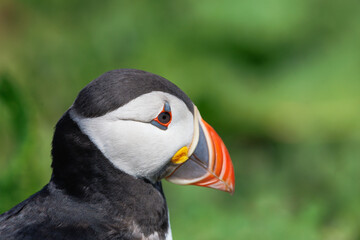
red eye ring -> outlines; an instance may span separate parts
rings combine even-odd
[[[163,109],[158,115],[157,117],[150,122],[153,125],[161,129],[162,130],[167,130],[168,127],[172,120],[172,115],[170,106],[168,102],[165,102]]]
[[[155,121],[161,125],[165,127],[168,127],[171,122],[172,118],[172,116],[171,111],[165,111],[165,106],[162,111],[154,120]]]

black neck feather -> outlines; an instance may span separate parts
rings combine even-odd
[[[53,161],[52,165],[53,171],[51,181],[57,188],[62,190],[65,194],[77,199],[82,202],[95,203],[100,201],[106,203],[104,207],[104,211],[108,211],[110,215],[116,213],[118,219],[132,219],[146,232],[150,234],[155,231],[166,232],[168,227],[168,213],[165,199],[160,182],[153,184],[151,182],[131,176],[114,167],[112,164],[79,128],[76,123],[72,120],[67,111],[57,124],[53,140],[53,146],[52,151]]]

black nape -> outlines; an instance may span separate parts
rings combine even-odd
[[[74,108],[78,114],[89,118],[101,116],[120,107],[139,96],[154,91],[160,91],[172,94],[180,99],[185,103],[189,110],[193,113],[193,104],[189,97],[179,88],[174,84],[162,77],[145,71],[133,69],[117,69],[106,73],[89,83],[84,89],[82,89],[74,103]]]

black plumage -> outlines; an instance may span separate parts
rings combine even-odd
[[[0,239],[10,240],[15,239],[134,239],[142,239],[150,236],[155,232],[158,239],[164,239],[169,229],[167,205],[160,182],[152,183],[147,180],[131,176],[114,167],[102,153],[79,128],[67,111],[56,125],[53,141],[52,155],[53,159],[52,165],[53,173],[50,182],[40,191],[0,216]],[[117,70],[101,76],[102,80],[94,81],[80,93],[74,105],[77,111],[87,118],[102,115],[128,102],[134,97],[150,91],[152,80],[156,90],[160,90],[174,94],[183,100],[192,112],[191,102],[185,94],[174,85],[163,79],[152,74],[136,70]],[[144,91],[122,92],[123,96],[113,97],[107,96],[115,93],[111,90],[117,84],[117,89],[121,89],[128,84],[136,84],[136,80],[131,83],[125,76],[132,73],[141,76],[139,85],[144,87]],[[101,88],[105,77],[114,83],[108,94]],[[94,100],[94,96],[100,92],[102,101]],[[90,104],[85,102],[90,100]]]
[[[74,103],[74,108],[77,113],[85,117],[98,117],[118,108],[139,96],[154,91],[159,91],[169,93],[177,97],[183,101],[191,112],[193,113],[193,104],[189,97],[180,89],[174,84],[162,77],[145,71],[132,69],[119,69],[117,70],[109,71],[91,82],[83,89],[82,89]]]

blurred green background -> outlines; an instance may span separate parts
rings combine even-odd
[[[159,1],[130,1],[0,0],[0,213],[23,200],[46,184],[51,174],[51,161],[50,152],[53,129],[57,121],[72,103],[80,90],[90,81],[107,71],[119,68],[136,68],[162,75],[175,83],[190,96],[205,118],[219,133],[228,147],[235,167],[236,189],[234,196],[209,189],[163,183],[170,210],[173,239],[244,239],[248,240],[287,239],[360,240],[360,6],[360,2],[353,0],[287,0]]]

